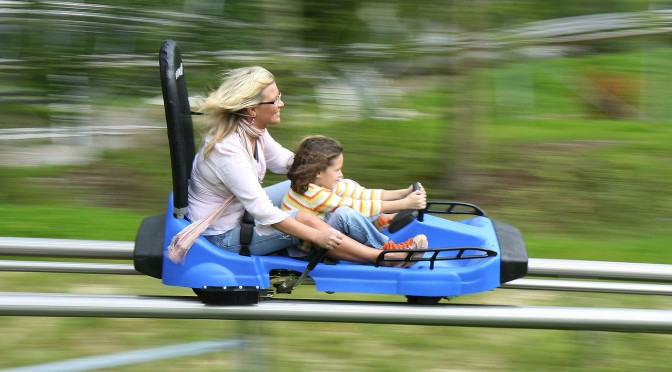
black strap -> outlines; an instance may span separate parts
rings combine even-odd
[[[254,226],[254,217],[247,211],[245,211],[243,218],[241,222],[240,239],[241,248],[240,251],[240,255],[247,256],[251,256],[251,251],[250,253],[249,247],[252,238]],[[258,143],[255,142],[254,157],[258,162]]]
[[[246,256],[250,256],[251,254],[249,247],[252,238],[254,226],[254,218],[249,212],[245,211],[245,213],[241,222],[240,237],[240,245],[241,243],[240,255]]]

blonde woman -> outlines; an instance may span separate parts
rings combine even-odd
[[[204,100],[200,110],[210,122],[203,146],[195,157],[189,187],[189,215],[192,220],[197,220],[216,208],[232,195],[236,198],[203,234],[208,240],[222,249],[237,252],[241,249],[240,238],[241,220],[246,209],[254,217],[256,224],[249,247],[252,255],[266,255],[283,249],[295,247],[305,242],[329,249],[329,257],[365,263],[374,263],[380,251],[357,242],[311,213],[299,211],[283,211],[274,204],[271,199],[282,198],[288,187],[265,191],[261,184],[267,170],[286,175],[295,155],[273,139],[267,129],[281,122],[281,110],[285,105],[273,75],[264,68],[255,66],[236,69],[226,73],[220,86]],[[406,255],[399,253],[399,258]]]

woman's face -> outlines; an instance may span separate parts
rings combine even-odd
[[[342,167],[343,167],[344,159],[343,154],[341,154],[332,160],[331,165],[324,170],[317,173],[316,179],[314,183],[319,186],[332,190],[336,187],[336,183],[343,178]]]
[[[254,116],[255,126],[261,129],[264,129],[269,126],[281,123],[280,110],[284,106],[284,102],[280,98],[280,92],[276,84],[274,83],[266,87],[262,92],[262,103],[255,107],[250,109],[250,115]]]

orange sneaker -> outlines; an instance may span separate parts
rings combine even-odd
[[[423,234],[419,234],[414,237],[407,240],[401,243],[395,243],[391,240],[385,243],[381,250],[393,250],[416,249],[427,249],[428,245],[427,237]]]
[[[424,234],[420,234],[401,243],[395,243],[391,241],[386,242],[382,249],[383,250],[395,250],[418,249],[428,249],[428,242],[427,238]],[[405,260],[401,261],[391,261],[382,265],[387,266],[406,268],[414,265],[418,259],[424,256],[424,252],[414,252],[410,257],[410,261],[406,253],[390,253],[395,256],[389,256],[392,257]],[[395,257],[398,255],[402,255],[403,256]]]
[[[376,220],[374,222],[374,226],[380,231],[384,230],[384,229],[388,228],[396,213],[392,214],[388,214],[387,213],[383,214],[380,214]]]

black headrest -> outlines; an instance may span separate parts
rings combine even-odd
[[[184,67],[180,53],[175,42],[171,40],[166,40],[161,47],[159,60],[160,64],[160,74],[169,142],[173,183],[174,215],[181,218],[185,214],[188,203],[188,181],[190,177],[195,151],[193,127]]]

